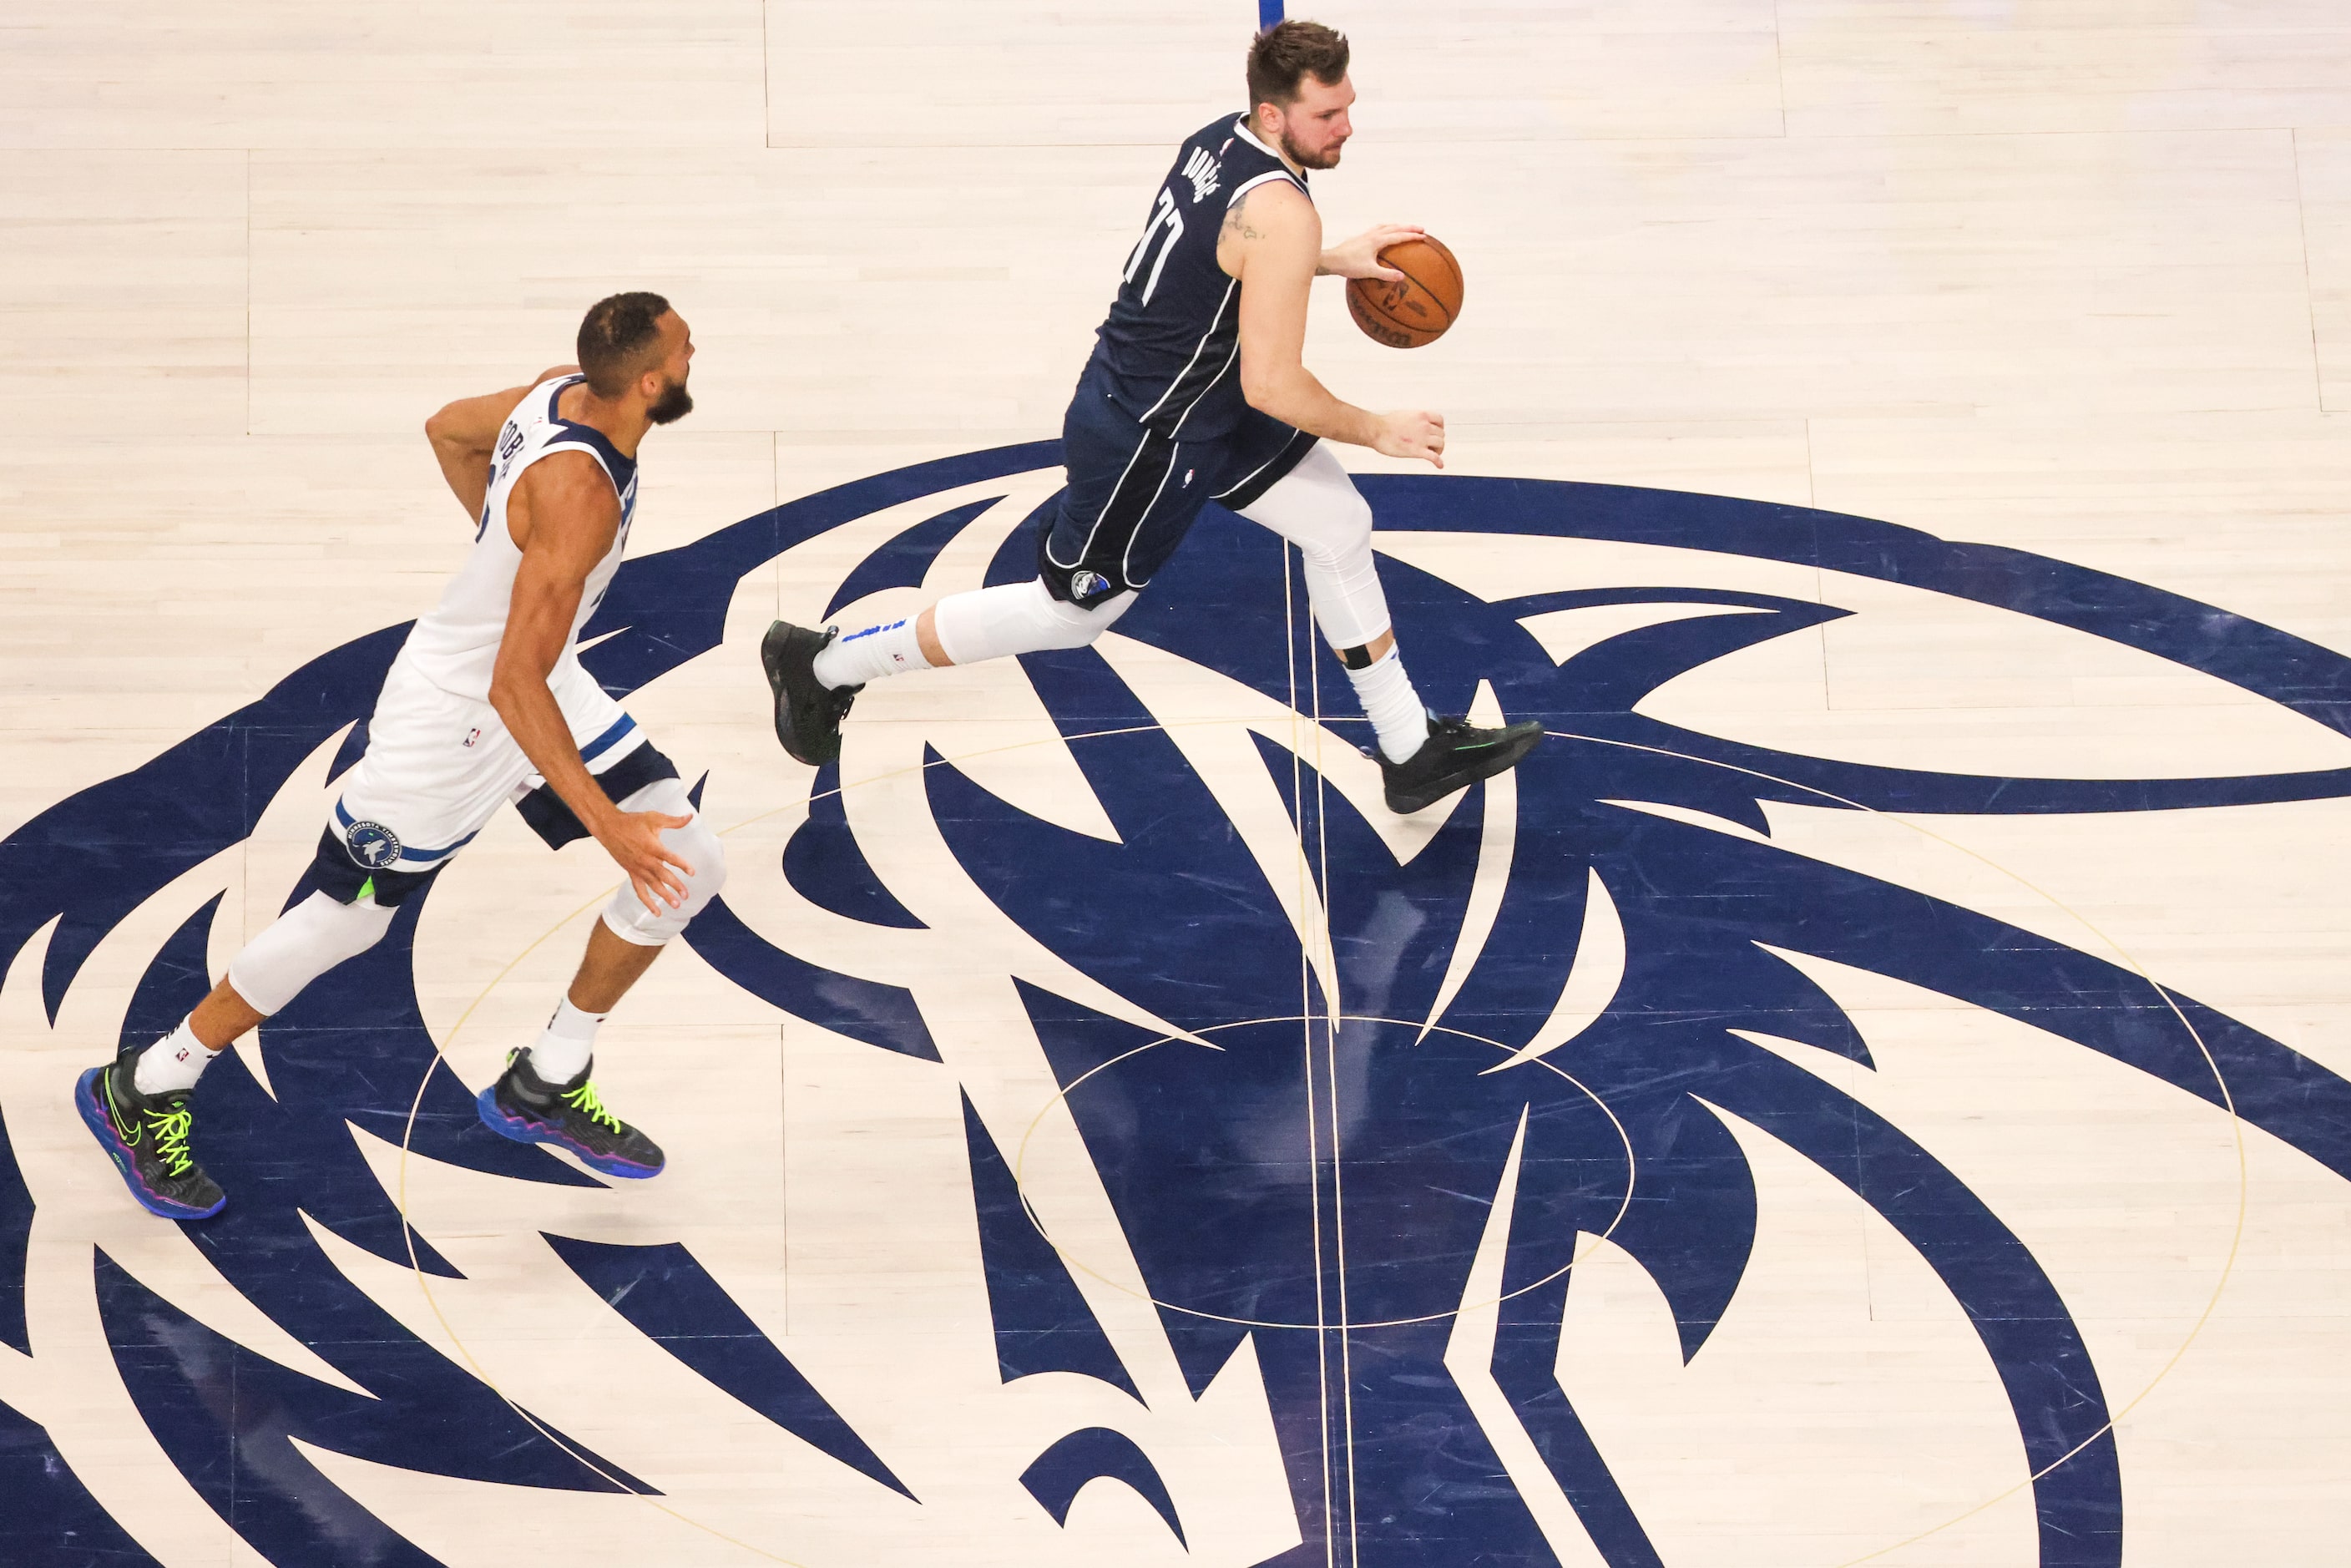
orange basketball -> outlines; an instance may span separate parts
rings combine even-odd
[[[1399,282],[1374,278],[1351,278],[1346,290],[1349,310],[1359,329],[1378,342],[1395,348],[1416,348],[1434,341],[1450,327],[1460,310],[1464,282],[1458,263],[1448,248],[1431,235],[1399,242],[1379,252],[1379,262],[1405,275]]]

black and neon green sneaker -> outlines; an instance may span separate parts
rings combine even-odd
[[[1430,715],[1428,737],[1415,754],[1401,763],[1392,762],[1373,747],[1382,768],[1386,805],[1399,815],[1416,812],[1471,783],[1506,770],[1520,762],[1541,741],[1543,732],[1541,723],[1530,720],[1497,728],[1477,727],[1461,718]]]
[[[662,1150],[645,1135],[605,1109],[589,1080],[588,1067],[568,1083],[549,1084],[532,1071],[527,1050],[510,1052],[506,1071],[476,1098],[481,1121],[493,1131],[516,1142],[549,1144],[566,1149],[591,1169],[618,1177],[641,1180],[659,1174],[666,1163]]]
[[[179,1091],[151,1096],[140,1095],[131,1084],[126,1059],[82,1073],[74,1096],[82,1120],[111,1158],[134,1198],[152,1214],[172,1219],[200,1219],[218,1214],[226,1204],[224,1192],[195,1162],[187,1144],[193,1128],[189,1092]]]

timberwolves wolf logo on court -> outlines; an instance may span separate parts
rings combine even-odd
[[[1739,1561],[1749,1511],[1802,1500],[1822,1564],[1876,1560],[2116,1568],[2130,1525],[2132,1410],[2152,1408],[2229,1274],[2242,1217],[2196,1218],[2137,1254],[2121,1199],[2077,1182],[2066,1106],[2013,1098],[2027,1063],[2113,1111],[2149,1166],[2292,1162],[2337,1202],[2351,1163],[2351,1084],[2148,975],[2084,921],[1968,845],[1966,823],[2261,807],[2351,795],[2351,664],[2285,633],[2086,569],[1828,513],[1713,497],[1525,480],[1367,476],[1397,629],[1432,706],[1550,732],[1525,765],[1408,818],[1393,813],[1280,539],[1213,507],[1137,607],[1093,646],[950,668],[866,691],[835,763],[807,768],[776,751],[756,649],[770,619],[861,626],[1037,570],[1029,519],[1060,482],[1049,443],[929,463],[800,500],[621,569],[586,635],[585,666],[673,755],[731,876],[607,1032],[599,1068],[662,1132],[669,1169],[624,1186],[484,1128],[474,1098],[530,1033],[613,874],[590,845],[554,859],[507,812],[365,954],[316,983],[206,1077],[206,1162],[236,1199],[220,1218],[177,1228],[131,1208],[67,1103],[78,1068],[180,1018],[237,945],[292,901],[402,631],[348,643],[143,767],[57,803],[5,842],[0,1408],[14,1468],[0,1524],[130,1561],[412,1563],[538,1561],[551,1542],[657,1563],[1649,1564]],[[1838,719],[1758,706],[1774,668],[1910,639],[1933,679],[1992,621],[2070,677],[2180,682],[2243,710],[2260,771],[2162,755],[2151,734],[2022,740],[1985,722],[1931,756],[1901,757]],[[2116,1333],[2110,1281],[2143,1255],[2168,1260],[2129,1277],[2143,1316]],[[371,865],[402,846],[362,822],[348,837]]]

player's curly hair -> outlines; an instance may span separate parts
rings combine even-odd
[[[643,290],[612,295],[592,305],[582,320],[576,341],[577,361],[596,395],[610,399],[623,395],[644,351],[659,339],[658,320],[672,310],[669,302],[660,295]]]
[[[1346,75],[1351,48],[1345,35],[1317,22],[1287,19],[1258,33],[1248,56],[1247,77],[1251,110],[1267,101],[1285,108],[1298,99],[1303,77],[1310,73],[1324,86],[1334,85]]]

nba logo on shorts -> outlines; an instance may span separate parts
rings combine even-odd
[[[1073,600],[1082,601],[1101,595],[1109,591],[1109,581],[1100,574],[1090,570],[1081,570],[1072,574],[1069,583]]]
[[[480,727],[469,727],[461,744],[464,747],[470,748],[475,746],[483,735]]]
[[[392,865],[402,852],[401,841],[393,832],[381,824],[371,821],[356,821],[347,831],[347,844],[354,860],[369,868],[381,869]]]

